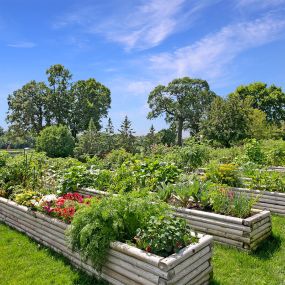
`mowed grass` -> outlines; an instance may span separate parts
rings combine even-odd
[[[62,284],[95,285],[103,284],[78,271],[68,263],[66,259],[46,248],[39,245],[24,235],[15,231],[0,223],[0,284],[12,285],[47,284],[53,284],[58,285]],[[214,279],[212,285],[269,285],[285,285],[285,218],[281,217],[273,216],[273,236],[267,241],[254,253],[250,254],[222,246],[215,245],[213,261],[214,271]]]
[[[285,217],[272,216],[273,228],[273,236],[263,243],[261,247],[256,252],[249,254],[233,249],[222,247],[224,246],[215,245],[213,262],[214,270],[214,281],[210,284],[217,285],[219,284],[224,285],[285,285]]]
[[[100,285],[104,284],[75,269],[75,267],[71,266],[65,258],[45,247],[39,245],[23,234],[16,231],[1,223],[0,224],[0,285],[48,285],[52,284],[57,285]]]

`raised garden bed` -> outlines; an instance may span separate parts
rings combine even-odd
[[[184,218],[194,231],[212,235],[217,242],[233,246],[246,251],[251,251],[256,249],[262,241],[271,235],[271,226],[272,228],[270,211],[254,210],[251,217],[243,219],[219,214],[196,210],[181,208],[175,208],[175,215]]]
[[[233,191],[242,193],[248,196],[252,196],[258,198],[258,201],[254,204],[254,208],[264,210],[268,210],[276,214],[285,216],[285,193],[275,192],[271,192],[262,190],[258,190],[243,188],[238,188],[234,187],[230,189],[234,190]]]
[[[182,208],[174,208],[176,216],[186,219],[187,222],[191,227],[194,230],[201,233],[212,235],[217,242],[233,246],[246,251],[251,251],[256,249],[262,241],[271,235],[271,226],[272,228],[270,211],[264,210],[253,210],[251,217],[243,219],[224,215],[197,210]],[[83,195],[88,195],[92,196],[101,195],[110,195],[109,193],[89,188],[83,188],[78,191]]]
[[[285,172],[285,167],[281,166],[270,166],[272,167],[268,167],[268,171]]]
[[[199,235],[199,242],[195,244],[187,246],[178,253],[165,258],[152,254],[146,252],[135,247],[119,242],[115,242],[111,244],[106,264],[102,267],[102,273],[100,274],[93,268],[91,262],[83,260],[78,253],[72,251],[67,245],[65,238],[65,232],[68,225],[60,221],[29,209],[4,198],[0,198],[0,220],[14,228],[26,234],[35,240],[66,256],[74,265],[84,270],[88,273],[92,275],[100,276],[111,284],[120,285],[124,284],[129,285],[142,284],[146,285],[161,284],[193,284],[197,285],[208,284],[212,274],[211,258],[212,254],[212,245],[213,237],[206,235]]]

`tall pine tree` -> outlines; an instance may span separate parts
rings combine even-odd
[[[123,148],[129,152],[133,152],[134,150],[135,138],[134,133],[135,133],[132,128],[132,124],[130,120],[129,120],[127,116],[126,115],[120,127],[119,132],[119,146]]]

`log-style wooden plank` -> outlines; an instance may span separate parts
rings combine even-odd
[[[203,223],[209,223],[209,220],[212,225],[220,226],[220,227],[232,229],[244,232],[250,232],[250,228],[247,226],[236,224],[229,222],[225,222],[214,220],[210,218],[205,218],[197,216],[191,216],[181,213],[177,212],[174,214],[180,217],[187,218],[188,218],[192,221]]]
[[[111,243],[111,248],[101,274],[94,269],[90,260],[83,260],[77,252],[73,252],[67,245],[65,239],[64,232],[69,226],[54,219],[39,213],[32,212],[24,206],[20,206],[13,202],[1,199],[0,202],[0,220],[20,231],[25,233],[35,240],[51,248],[67,257],[74,265],[84,270],[91,275],[100,276],[112,284],[130,284],[134,285],[139,284],[151,285],[155,284],[168,285],[176,277],[175,274],[179,274],[179,284],[186,284],[186,276],[188,281],[197,280],[196,284],[200,284],[201,279],[208,283],[209,278],[209,274],[212,270],[210,263],[212,254],[212,237],[202,235],[198,233],[199,242],[183,249],[178,253],[165,258],[148,253],[131,246],[118,242]]]
[[[179,264],[185,260],[192,256],[205,247],[209,245],[212,245],[213,240],[213,236],[206,235],[199,239],[199,243],[192,245],[190,245],[179,251],[181,252],[174,254],[173,254],[168,257],[165,258],[159,262],[159,268],[163,270],[167,270],[167,271],[172,269]]]

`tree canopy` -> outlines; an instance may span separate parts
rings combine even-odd
[[[111,103],[110,90],[102,84],[98,82],[93,78],[91,78],[87,80],[79,80],[73,84],[70,91],[72,100],[71,127],[73,133],[77,134],[78,132],[86,130],[91,119],[92,119],[98,131],[101,127],[101,118],[106,117]]]
[[[234,92],[236,94],[243,100],[247,98],[249,99],[253,108],[258,109],[262,111],[266,114],[267,122],[273,123],[279,125],[285,120],[285,94],[281,88],[274,86],[276,85],[267,86],[267,84],[262,82],[255,82],[248,85],[242,85],[238,87]]]
[[[8,96],[8,106],[9,110],[8,112],[7,121],[12,124],[14,130],[20,134],[23,134],[29,132],[33,132],[37,134],[43,129],[48,112],[48,96],[49,90],[44,82],[37,82],[33,80],[26,84],[21,88],[15,91]]]
[[[166,122],[171,123],[176,123],[177,127],[177,144],[182,146],[182,130],[189,130],[192,134],[196,134],[199,130],[200,121],[204,117],[206,112],[207,112],[212,101],[216,96],[214,92],[210,90],[209,85],[206,80],[196,79],[192,79],[187,77],[172,80],[167,86],[159,85],[149,94],[148,103],[151,110],[148,115],[150,119],[165,115]]]
[[[46,126],[53,125],[65,125],[69,127],[74,137],[80,132],[86,130],[91,119],[93,120],[97,129],[100,130],[101,126],[101,119],[107,116],[108,110],[110,108],[111,100],[110,90],[102,84],[97,81],[93,78],[86,80],[81,80],[71,83],[72,76],[69,70],[62,65],[57,64],[50,67],[46,72],[48,81],[48,86],[43,82],[32,81],[28,83],[8,96],[8,105],[9,109],[8,113],[7,120],[15,130],[23,133],[23,136],[29,132],[37,134]]]
[[[231,146],[234,143],[247,137],[249,130],[249,115],[252,109],[249,102],[246,100],[242,100],[235,94],[231,94],[228,98],[224,99],[220,97],[216,97],[212,103],[207,119],[202,123],[203,127],[202,133],[207,139],[215,141],[227,147]]]

